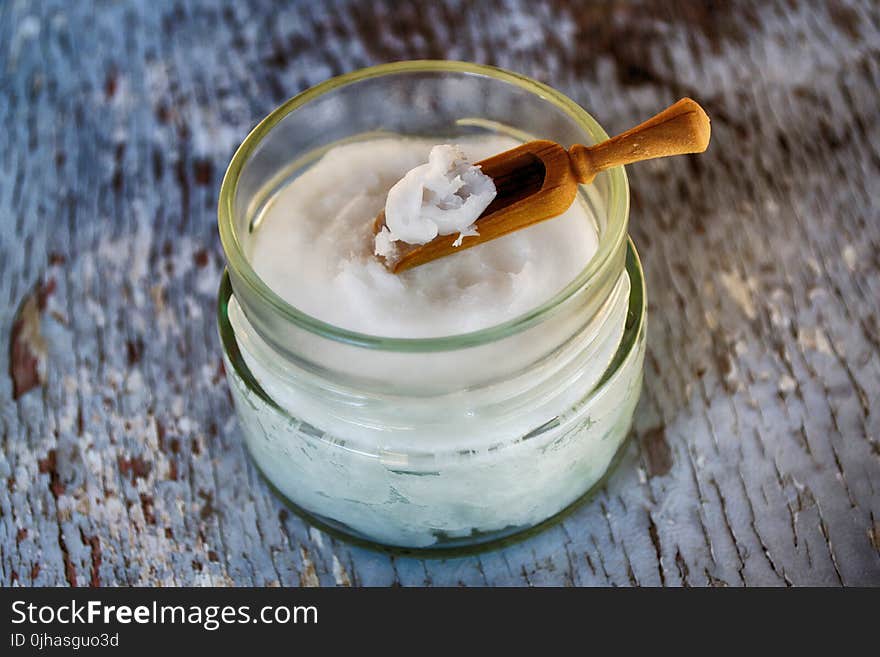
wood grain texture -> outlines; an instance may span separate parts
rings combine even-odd
[[[241,2],[47,2],[0,2],[0,383],[0,583],[28,585],[200,584],[273,585],[729,585],[880,584],[880,114],[880,9],[870,0],[765,3],[452,1],[299,3]],[[631,232],[642,253],[651,298],[646,381],[630,451],[604,491],[558,526],[517,545],[468,558],[436,560],[394,557],[350,546],[308,527],[275,499],[246,459],[222,374],[213,305],[222,263],[214,206],[224,166],[250,127],[286,97],[335,74],[387,60],[443,56],[502,65],[552,84],[588,108],[612,133],[685,95],[698,99],[713,119],[713,144],[704,156],[652,161],[632,170]]]

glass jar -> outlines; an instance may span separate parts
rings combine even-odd
[[[418,61],[378,66],[329,80],[286,102],[256,127],[234,155],[220,190],[219,226],[228,267],[220,288],[219,321],[227,376],[248,450],[265,477],[296,509],[318,525],[368,542],[401,548],[458,548],[505,538],[549,521],[595,488],[623,448],[641,386],[645,344],[646,296],[640,262],[627,234],[628,186],[622,166],[603,173],[577,197],[595,219],[600,244],[596,253],[577,278],[540,307],[500,325],[462,335],[413,339],[365,335],[327,324],[288,305],[258,277],[246,258],[262,210],[278,190],[335,144],[390,134],[446,139],[500,132],[522,139],[547,138],[564,144],[601,142],[608,136],[580,106],[556,91],[531,79],[494,68],[458,62]]]

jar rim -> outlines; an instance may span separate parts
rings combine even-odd
[[[599,239],[598,249],[580,273],[560,291],[542,304],[505,322],[467,333],[425,338],[405,338],[378,336],[350,330],[323,321],[298,309],[280,297],[259,277],[247,258],[236,231],[234,217],[234,201],[239,179],[245,165],[266,136],[283,118],[304,105],[333,90],[372,78],[405,73],[455,73],[487,77],[511,84],[536,95],[563,111],[582,129],[599,141],[609,138],[597,121],[578,104],[557,90],[526,76],[496,67],[460,61],[444,60],[410,60],[369,67],[329,79],[287,100],[256,125],[234,153],[221,184],[218,207],[218,227],[228,266],[253,293],[286,320],[316,335],[360,347],[400,352],[429,352],[459,349],[493,342],[521,332],[533,326],[560,307],[570,298],[588,287],[621,249],[626,241],[629,204],[628,183],[624,167],[620,166],[607,170],[610,180],[607,225]]]

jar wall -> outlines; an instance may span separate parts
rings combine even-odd
[[[306,421],[280,406],[256,382],[241,353],[225,312],[228,307],[221,298],[221,332],[224,337],[226,370],[246,444],[257,465],[278,490],[300,510],[345,533],[380,544],[411,548],[440,548],[482,543],[523,531],[558,513],[590,491],[603,477],[626,439],[641,385],[645,343],[645,312],[643,279],[635,252],[631,249],[627,270],[629,281],[627,329],[611,365],[598,386],[580,391],[579,399],[557,415],[527,432],[500,442],[477,442],[469,449],[420,448],[411,432],[401,431],[410,441],[409,449],[389,449],[396,428],[387,425],[374,443],[354,442]]]

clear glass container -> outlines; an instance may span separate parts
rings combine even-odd
[[[591,185],[581,187],[579,198],[596,222],[599,249],[577,278],[540,307],[502,324],[467,334],[415,339],[371,336],[329,325],[288,305],[257,276],[247,259],[248,245],[261,211],[280,188],[336,144],[390,134],[447,139],[491,133],[587,144],[608,138],[599,125],[577,104],[544,84],[499,69],[457,62],[417,61],[378,66],[330,80],[295,97],[270,114],[245,140],[230,163],[220,193],[219,226],[228,266],[220,289],[219,322],[227,374],[247,448],[265,477],[298,510],[316,524],[374,544],[431,550],[477,545],[507,538],[552,520],[598,485],[624,446],[641,385],[645,343],[646,301],[642,272],[635,249],[627,237],[628,187],[623,167],[601,173]]]

